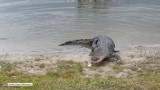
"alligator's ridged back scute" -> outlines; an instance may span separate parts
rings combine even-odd
[[[108,53],[112,54],[114,51],[115,45],[111,38],[107,37],[108,36],[103,36],[99,35],[97,38],[98,42],[97,40],[97,47],[102,48],[102,49],[104,53]]]

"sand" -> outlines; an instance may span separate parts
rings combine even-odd
[[[87,63],[90,61],[90,57],[89,56],[90,51],[89,49],[85,49],[82,51],[77,51],[79,50],[73,51],[74,50],[70,51],[66,52],[67,51],[55,52],[47,52],[24,54],[4,54],[0,54],[0,62],[10,63],[11,65],[15,66],[16,70],[21,72],[30,74],[43,75],[47,73],[49,71],[54,71],[57,65],[56,61],[68,61],[81,62],[84,66],[84,72],[86,77],[90,77],[96,75],[107,76],[126,77],[130,74],[127,73],[133,74],[131,75],[136,75],[134,71],[129,68],[137,63],[142,62],[149,59],[146,58],[151,57],[159,57],[160,55],[160,47],[147,47],[139,46],[137,47],[127,48],[119,51],[117,54],[118,55],[121,57],[121,64],[116,63],[118,62],[112,62],[108,61],[104,62],[104,64],[99,66],[87,67]],[[117,71],[116,67],[118,66],[120,65],[120,67],[123,67],[123,70]],[[2,66],[1,68],[3,68]]]

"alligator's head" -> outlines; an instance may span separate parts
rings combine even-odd
[[[90,55],[91,57],[91,62],[94,63],[98,63],[102,61],[106,56],[106,55],[103,50],[104,49],[99,48],[95,48],[94,51],[93,49]]]

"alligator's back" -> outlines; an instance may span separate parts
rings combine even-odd
[[[107,57],[108,59],[114,52],[115,44],[114,43],[111,38],[110,38],[106,36],[98,35],[100,36],[95,37],[93,42],[92,45],[93,48],[92,49],[91,55],[92,61],[101,61],[105,58]]]
[[[106,36],[99,36],[99,42],[100,46],[99,47],[103,48],[104,52],[107,52],[111,54],[114,52],[115,45],[111,38],[110,38]]]

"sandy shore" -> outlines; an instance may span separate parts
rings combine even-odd
[[[56,61],[69,61],[71,60],[75,62],[81,62],[84,66],[85,67],[84,74],[85,72],[87,78],[87,76],[91,76],[97,74],[104,76],[111,75],[113,75],[117,77],[126,76],[129,74],[127,73],[136,73],[127,67],[130,67],[134,65],[138,62],[142,62],[146,60],[150,60],[147,58],[154,57],[160,57],[160,47],[146,47],[138,46],[140,47],[129,48],[122,50],[120,50],[117,54],[121,57],[122,61],[121,67],[126,67],[122,71],[117,73],[113,68],[113,67],[118,66],[118,64],[114,62],[108,62],[101,66],[97,66],[96,69],[90,68],[87,67],[86,64],[90,59],[89,55],[90,51],[91,50],[85,49],[84,52],[80,51],[62,52],[45,52],[41,53],[23,54],[1,54],[0,57],[0,64],[2,64],[2,62],[9,63],[14,66],[15,66],[16,70],[21,72],[35,74],[39,75],[44,74],[45,74],[49,71],[54,71],[57,65]],[[1,68],[3,68],[2,66]]]

